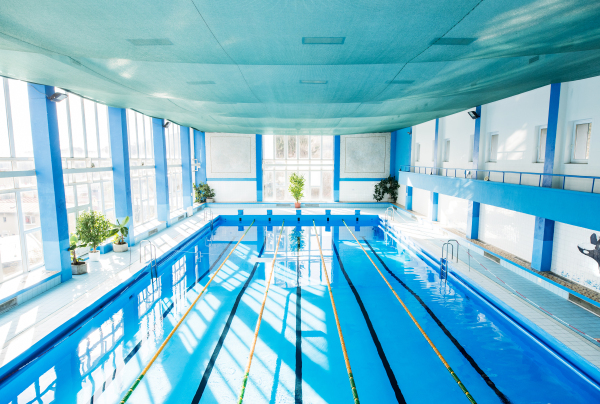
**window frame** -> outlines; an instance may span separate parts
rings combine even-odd
[[[415,162],[420,162],[420,153],[421,149],[420,147],[420,143],[415,143]]]
[[[571,144],[570,163],[575,164],[588,164],[589,160],[589,150],[591,146],[591,135],[592,119],[584,119],[582,120],[574,121],[572,126],[571,137]],[[575,156],[576,137],[576,133],[577,125],[588,124],[590,125],[590,132],[587,143],[587,148],[588,158],[584,159],[576,159]]]
[[[545,148],[547,140],[547,125],[540,125],[537,129],[537,145],[536,162],[539,163],[544,163],[545,161]],[[544,150],[541,150],[541,146],[542,132],[545,128],[546,130],[546,138],[544,141]]]
[[[450,162],[450,139],[444,139],[444,149],[443,162]]]
[[[488,136],[489,140],[488,153],[488,162],[496,163],[498,160],[499,137],[499,132],[490,132]],[[496,136],[498,140],[497,139],[496,148],[496,154],[494,160],[492,157],[492,152],[493,140],[494,136]]]

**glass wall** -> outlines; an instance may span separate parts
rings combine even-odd
[[[131,179],[133,211],[133,222],[136,227],[157,218],[156,207],[156,188],[155,165],[153,145],[152,122],[152,118],[131,110],[127,110],[127,116]]]
[[[28,84],[24,82],[0,77],[0,282],[9,279],[22,273],[41,267],[43,263],[43,256],[37,184],[34,170],[33,149],[28,92]]]
[[[110,152],[110,141],[108,127],[108,110],[107,106],[78,96],[69,92],[67,99],[61,102],[56,103],[57,110],[61,152],[63,168],[69,232],[74,232],[77,218],[82,211],[92,210],[104,213],[110,221],[115,221],[112,169],[112,162]]]
[[[306,182],[303,201],[319,201],[328,202],[333,200],[333,168],[334,164],[333,147],[333,136],[314,136],[310,135],[295,136],[263,135],[263,200],[268,201],[294,201],[288,190],[289,178],[294,172],[304,176]]]
[[[182,168],[180,126],[171,122],[165,130],[168,173],[168,181],[170,212],[183,209]]]

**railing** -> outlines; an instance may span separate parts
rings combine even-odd
[[[534,176],[539,178],[533,182],[534,186],[546,186],[560,188],[564,190],[566,185],[566,178],[587,179],[591,179],[591,188],[590,193],[594,193],[595,181],[600,179],[600,177],[559,174],[552,174],[529,172],[506,171],[483,169],[451,168],[418,166],[402,165],[399,171],[406,172],[412,172],[421,174],[440,175],[450,177],[470,179],[480,179],[486,181],[508,183],[514,182],[506,182],[506,175],[519,175],[518,185],[532,185],[530,184],[523,184],[523,176]],[[498,173],[502,175],[502,180],[492,180],[492,173]],[[553,180],[562,179],[560,182]]]

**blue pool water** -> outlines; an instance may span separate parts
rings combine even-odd
[[[146,276],[126,290],[70,336],[0,384],[0,403],[117,403],[247,228],[223,225],[185,245],[159,266],[159,278],[152,280]],[[450,280],[441,283],[437,272],[373,226],[364,226],[352,231],[478,403],[600,403],[600,388],[465,287]],[[250,403],[347,403],[353,401],[313,226],[284,227],[272,285],[270,289],[244,401]],[[179,329],[130,398],[130,403],[236,403],[280,227],[253,226]],[[468,403],[468,400],[345,227],[317,227],[356,385],[361,403]]]

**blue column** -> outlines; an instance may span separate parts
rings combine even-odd
[[[154,150],[156,187],[157,201],[157,218],[159,221],[168,223],[170,215],[168,184],[168,171],[166,151],[166,142],[164,126],[164,119],[152,118],[152,123]]]
[[[339,202],[339,195],[340,173],[340,136],[336,135],[334,138],[334,178],[333,180],[334,202]]]
[[[397,137],[397,131],[392,131],[391,133],[390,144],[390,164],[389,168],[390,172],[390,176],[391,176],[395,177],[397,173],[396,166],[396,159]]]
[[[194,154],[195,158],[199,163],[198,171],[196,171],[195,180],[196,185],[207,182],[206,171],[206,158],[205,137],[205,133],[194,129]]]
[[[468,201],[468,211],[466,235],[467,239],[478,239],[480,204],[479,202],[472,201]],[[481,106],[477,106],[476,111],[480,118],[475,119],[474,134],[472,164],[473,170],[477,170],[479,167],[479,159],[481,123]],[[472,178],[477,180],[477,172],[473,171]]]
[[[395,165],[393,173],[393,177],[401,170],[410,171],[408,167],[404,166],[411,166],[412,140],[412,127],[409,127],[396,131],[395,152]],[[406,188],[406,193],[405,206],[407,210],[412,210],[412,187],[408,186]]]
[[[183,203],[183,209],[193,206],[192,187],[192,177],[190,139],[190,127],[180,126],[180,140],[181,148],[182,170],[182,181]]]
[[[408,186],[406,187],[406,191],[405,208],[408,210],[412,210],[413,206],[412,207],[413,188],[414,187]]]
[[[263,184],[262,159],[262,134],[256,134],[256,182],[257,202],[262,202]]]
[[[28,84],[28,90],[31,126],[39,205],[45,269],[49,271],[60,271],[62,283],[72,278],[70,264],[68,223],[60,146],[56,105],[47,98],[55,92],[54,87],[32,84]]]
[[[433,221],[438,221],[438,203],[439,195],[435,192],[431,192],[430,200],[429,219]],[[434,159],[433,159],[435,175],[438,175],[437,169],[438,165],[438,154],[439,132],[439,119],[436,119],[435,129],[434,148]]]
[[[550,271],[551,269],[553,242],[553,238],[555,222],[552,220],[540,217],[536,217],[532,258],[532,268],[541,271]],[[546,136],[546,144],[544,166],[544,174],[552,174],[554,170],[555,147],[559,113],[561,84],[556,83],[551,85],[548,120]],[[542,186],[552,188],[552,176],[544,176]]]
[[[130,246],[134,245],[133,209],[130,173],[130,166],[128,146],[128,139],[126,109],[108,107],[109,129],[113,170],[113,184],[115,204],[115,214],[117,219],[121,222],[129,215],[130,220],[128,224],[129,232],[128,236],[126,240]]]

